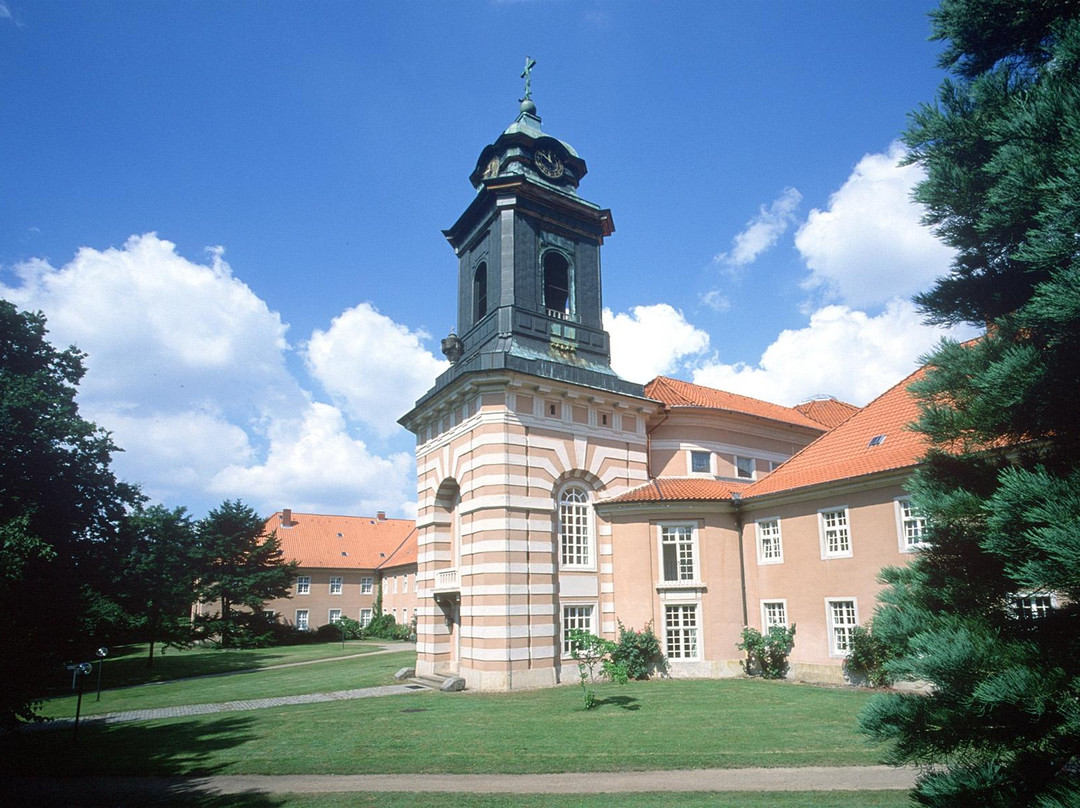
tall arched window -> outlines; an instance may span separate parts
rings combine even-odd
[[[474,298],[474,323],[480,320],[487,314],[487,290],[488,282],[486,262],[481,262],[477,267],[474,274],[473,284]]]
[[[569,261],[560,253],[554,250],[550,250],[543,255],[544,305],[549,314],[561,317],[571,314],[570,273]]]
[[[572,483],[561,490],[558,502],[560,557],[560,566],[565,567],[589,567],[593,566],[592,545],[591,514],[587,489],[580,485]]]

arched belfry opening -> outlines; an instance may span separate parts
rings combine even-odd
[[[474,323],[479,321],[485,317],[488,311],[488,271],[486,261],[482,261],[476,268],[473,279]]]
[[[544,305],[548,315],[570,320],[573,313],[572,278],[571,265],[567,258],[557,250],[549,250],[544,253],[542,261],[543,295]]]

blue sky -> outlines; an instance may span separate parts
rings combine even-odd
[[[481,150],[515,119],[525,55],[536,58],[532,93],[547,132],[571,143],[589,164],[581,195],[612,210],[617,230],[604,247],[604,296],[617,371],[639,381],[664,373],[788,404],[825,392],[861,405],[909,372],[937,338],[906,301],[948,266],[949,253],[925,231],[907,194],[920,169],[897,167],[907,112],[933,99],[941,77],[924,2],[483,2],[0,2],[0,293],[22,307],[44,310],[57,343],[76,343],[89,354],[80,405],[124,447],[116,468],[155,499],[200,513],[226,497],[241,497],[260,508],[409,515],[415,496],[411,437],[393,423],[439,372],[438,340],[454,325],[456,261],[442,234],[474,196],[467,178]]]

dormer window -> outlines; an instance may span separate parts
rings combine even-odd
[[[481,262],[477,267],[475,271],[473,280],[474,302],[474,322],[479,322],[487,313],[487,285],[488,283],[486,262]]]
[[[565,256],[554,250],[550,250],[543,255],[543,295],[544,305],[548,315],[562,319],[568,318],[571,313],[570,274],[570,265]]]

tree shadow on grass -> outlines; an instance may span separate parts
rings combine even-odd
[[[11,794],[17,795],[11,805],[88,806],[197,805],[215,808],[271,808],[285,804],[279,798],[256,792],[233,795],[216,794],[207,782],[197,779],[222,772],[226,765],[218,754],[253,740],[252,717],[231,715],[219,718],[145,723],[106,724],[92,721],[81,724],[76,745],[71,724],[35,727],[0,737],[0,755],[4,761],[4,771],[0,786],[6,802]]]
[[[629,711],[636,711],[640,709],[640,705],[637,698],[633,697],[632,696],[611,696],[597,699],[595,703],[596,708],[611,705]]]

